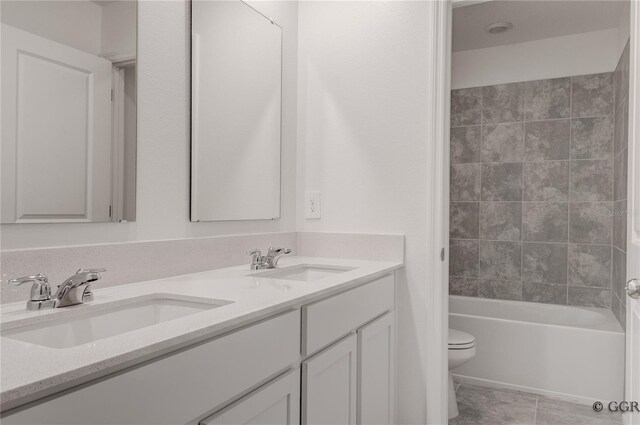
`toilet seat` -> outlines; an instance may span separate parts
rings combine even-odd
[[[448,350],[463,350],[470,349],[475,347],[475,338],[471,335],[465,332],[454,329],[449,329],[448,346]]]

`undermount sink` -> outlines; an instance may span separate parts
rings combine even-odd
[[[130,300],[126,304],[111,308],[106,305],[99,306],[99,309],[64,318],[55,319],[44,322],[22,326],[1,332],[1,336],[7,338],[58,349],[77,346],[114,336],[223,306],[232,303],[228,301],[194,297],[177,296],[166,294],[155,294]]]
[[[304,281],[313,281],[318,280],[341,273],[342,273],[356,269],[353,267],[323,265],[312,265],[304,264],[278,269],[273,269],[259,273],[257,273],[253,276],[265,277],[277,279]]]

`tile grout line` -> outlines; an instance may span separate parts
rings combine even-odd
[[[534,415],[533,425],[536,425],[537,421],[538,404],[539,400],[539,396],[536,396],[536,402],[535,406]]]
[[[570,160],[568,164],[567,183],[568,183],[567,190],[568,205],[567,208],[567,240],[569,244],[571,241],[571,193],[572,195],[571,180],[572,163]],[[571,159],[573,131],[573,87],[574,79],[572,75],[570,79],[569,113],[570,118],[569,123],[569,158]],[[567,254],[566,275],[566,282],[567,286],[566,291],[566,298],[565,303],[569,305],[569,282],[570,278],[569,267],[569,245],[567,244],[566,250],[567,248],[566,256]]]
[[[480,108],[480,146],[478,159],[482,161],[483,140],[484,112],[484,97],[485,89],[484,85],[481,89]],[[477,274],[479,280],[480,278],[480,240],[479,236],[480,232],[480,206],[479,204],[478,213],[478,240],[477,263]],[[479,166],[480,170],[479,171],[479,201],[483,200],[482,186],[483,166],[481,161]],[[477,297],[481,296],[480,295],[480,284],[478,279],[475,283],[475,292]]]
[[[526,97],[527,92],[526,89],[526,81],[523,85],[523,117],[522,148],[522,156],[521,179],[521,190],[520,211],[521,220],[520,237],[520,283],[520,300],[524,301],[524,278],[523,274],[524,268],[524,241],[525,237],[524,232],[524,206],[525,182],[524,178],[525,162],[524,164],[526,145],[526,131],[527,117],[526,104],[527,106]]]
[[[603,118],[610,117],[612,114],[605,114],[601,115],[596,115],[576,116],[574,117],[570,116],[558,118],[549,118],[541,119],[529,120],[526,122],[535,123],[547,121],[567,121],[573,118],[578,119],[586,119]],[[524,122],[522,121],[502,121],[498,122],[487,122],[483,124],[489,125],[493,125],[516,124]],[[482,124],[467,124],[465,125],[451,125],[450,128],[454,128],[477,127]],[[491,86],[485,86],[488,87],[493,87]],[[572,78],[571,76],[567,78]]]

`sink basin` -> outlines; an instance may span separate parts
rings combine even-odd
[[[253,276],[265,277],[279,279],[302,281],[313,281],[317,280],[356,269],[353,267],[335,266],[323,265],[311,265],[305,264],[279,269],[273,269],[263,272],[257,273]]]
[[[165,294],[156,294],[128,300],[126,304],[108,309],[108,304],[97,306],[95,310],[64,318],[55,319],[40,323],[22,326],[1,332],[1,336],[7,338],[58,349],[78,346],[139,329],[209,310],[231,303],[230,301],[214,300],[204,298],[177,296]]]

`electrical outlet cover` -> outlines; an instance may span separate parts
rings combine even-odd
[[[321,208],[320,191],[307,191],[305,194],[305,218],[310,219],[316,219],[321,218]]]

